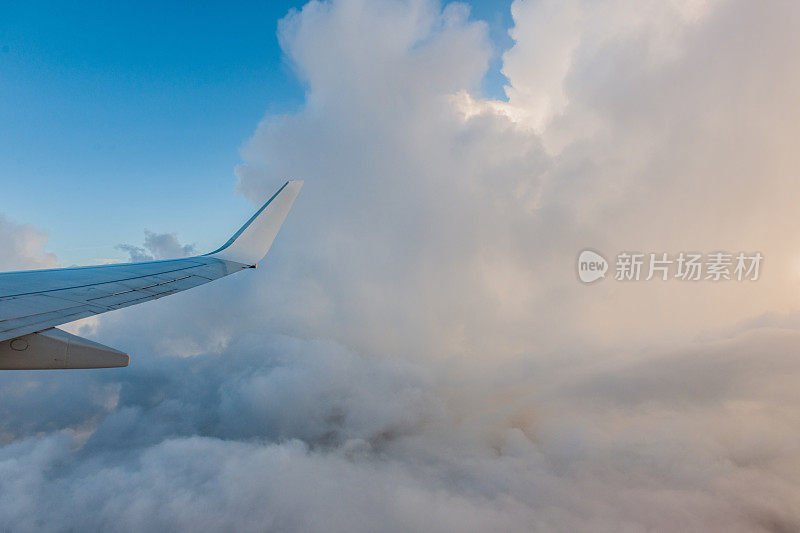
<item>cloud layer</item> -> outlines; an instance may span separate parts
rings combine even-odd
[[[13,529],[372,531],[685,530],[788,531],[800,528],[798,347],[796,212],[799,120],[798,7],[790,3],[759,6],[746,1],[606,2],[514,2],[514,46],[504,54],[508,101],[488,101],[477,93],[492,52],[486,27],[461,4],[347,0],[311,3],[280,21],[278,35],[288,60],[307,86],[306,106],[296,114],[266,116],[242,151],[238,190],[257,205],[288,176],[308,182],[263,268],[163,300],[116,312],[83,327],[83,333],[133,353],[131,367],[123,370],[0,374],[0,518]],[[574,258],[587,245],[603,251],[760,250],[765,256],[763,278],[752,284],[602,283],[586,288],[575,279]],[[42,235],[31,228],[8,264],[42,265]],[[156,258],[188,251],[172,236],[149,235],[146,254]]]

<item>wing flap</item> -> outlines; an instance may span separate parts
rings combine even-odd
[[[38,294],[4,299],[0,300],[0,324],[4,321],[15,318],[21,318],[33,315],[37,315],[76,306],[76,303],[47,295],[42,294]]]
[[[50,328],[52,324],[62,324],[89,317],[107,311],[96,307],[96,311],[89,306],[84,305],[37,315],[9,320],[0,323],[0,341],[9,339]]]

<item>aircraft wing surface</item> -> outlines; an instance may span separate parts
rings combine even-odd
[[[53,328],[64,323],[156,299],[201,285],[244,269],[252,268],[265,256],[302,185],[302,181],[290,181],[282,186],[225,245],[210,254],[180,259],[71,268],[9,272],[0,273],[0,369],[43,368],[95,368],[107,366],[127,366],[128,356],[120,352]],[[104,349],[108,352],[107,365],[97,365]],[[42,353],[56,351],[56,356]]]
[[[0,273],[0,341],[35,332],[83,318],[162,297],[200,285],[248,267],[241,264],[203,256],[192,258],[136,263],[104,265],[87,267]]]

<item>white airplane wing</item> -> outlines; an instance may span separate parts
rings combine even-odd
[[[303,181],[289,181],[280,188],[231,239],[216,251],[200,256],[180,259],[71,268],[9,272],[0,273],[0,369],[101,368],[127,366],[130,358],[126,354],[54,328],[64,323],[156,299],[201,285],[244,269],[253,268],[267,253],[302,186]]]

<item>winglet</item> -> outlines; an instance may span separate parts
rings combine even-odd
[[[303,184],[301,180],[290,180],[281,187],[222,247],[206,255],[217,258],[253,266],[264,258],[288,213]]]

